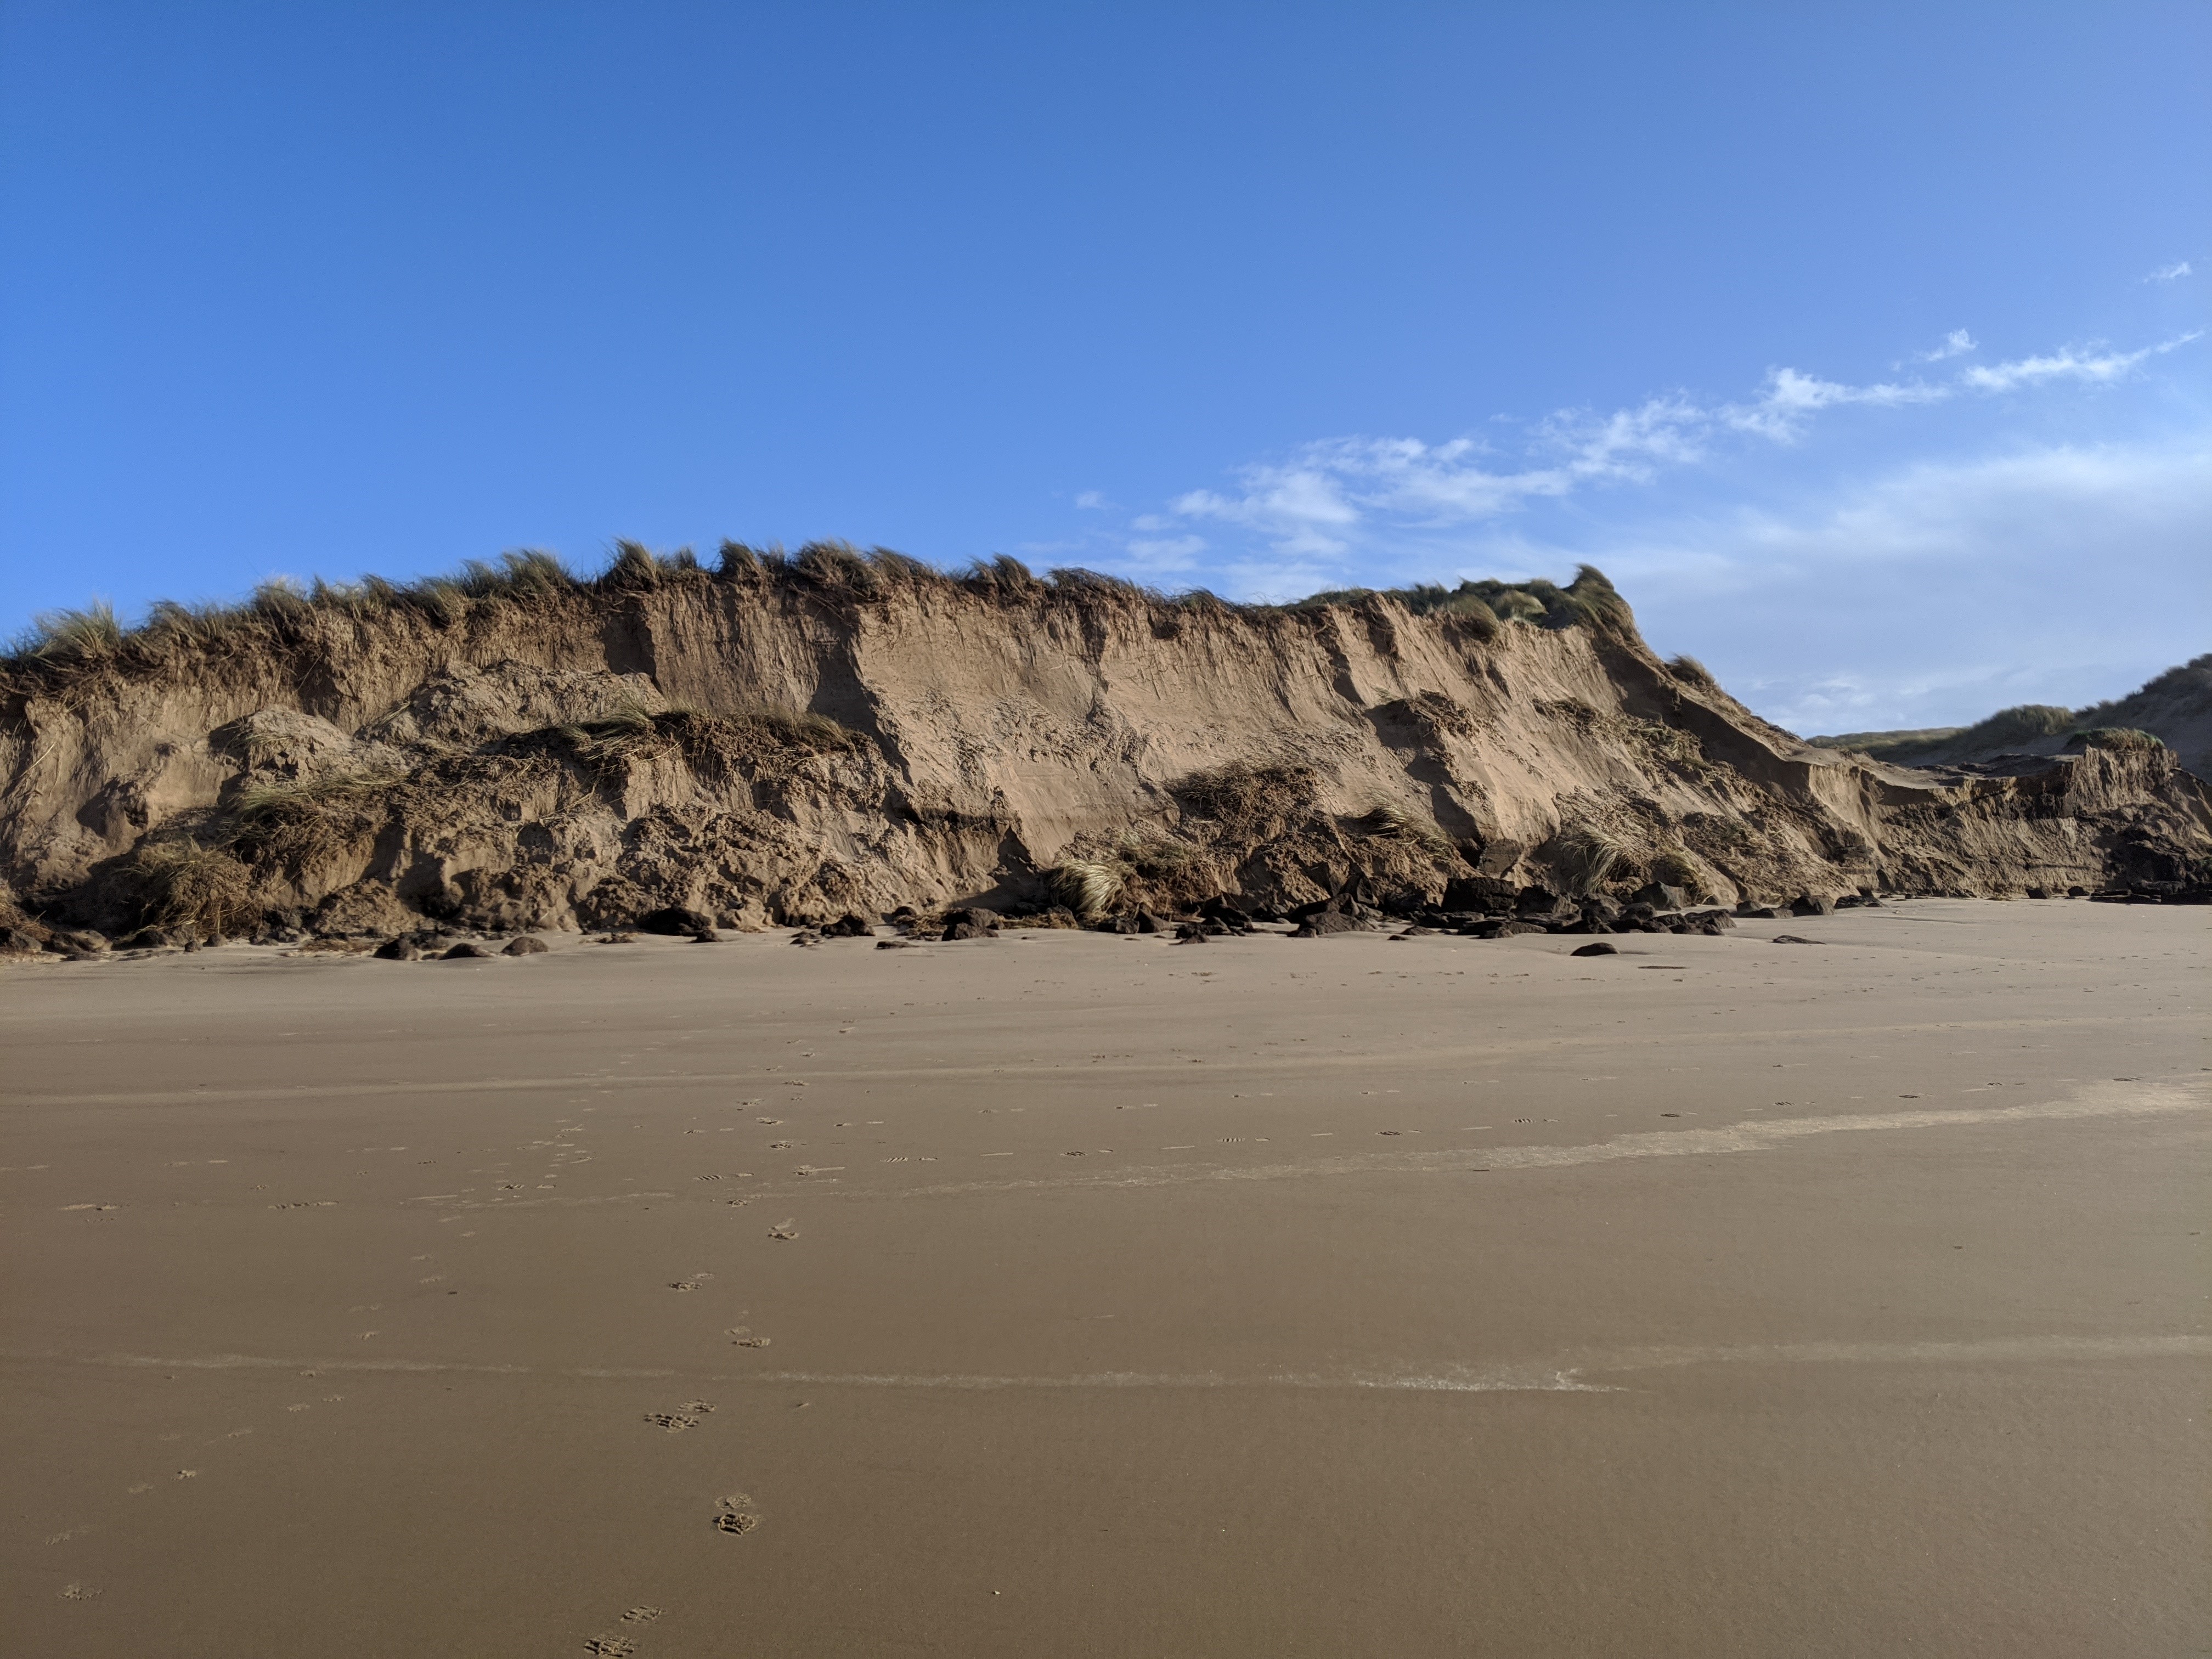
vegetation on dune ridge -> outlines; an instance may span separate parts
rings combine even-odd
[[[495,562],[468,561],[458,574],[428,576],[404,584],[371,575],[353,582],[270,580],[238,604],[155,602],[137,627],[125,627],[105,601],[40,614],[0,659],[10,673],[50,676],[106,665],[152,669],[187,654],[228,655],[301,641],[328,621],[365,624],[410,616],[441,629],[491,610],[709,583],[799,588],[828,603],[854,605],[883,600],[902,592],[960,591],[1004,602],[1113,603],[1174,611],[1258,617],[1304,615],[1381,600],[1455,623],[1486,640],[1512,622],[1558,629],[1583,625],[1632,629],[1632,612],[1603,574],[1585,564],[1565,587],[1540,579],[1513,585],[1498,580],[1324,592],[1289,605],[1235,604],[1200,588],[1175,595],[1085,568],[1056,568],[1041,577],[1006,555],[950,573],[887,548],[860,549],[836,540],[808,543],[793,553],[725,540],[711,568],[687,547],[665,556],[624,539],[599,573],[580,577],[549,552],[512,550]]]
[[[1966,756],[2064,736],[2067,748],[2166,746],[2137,723],[2162,713],[2212,710],[2212,653],[2163,672],[2129,696],[2076,709],[2051,705],[2024,704],[2004,708],[1971,726],[1843,733],[1806,739],[1817,746],[1863,754],[1875,759],[1905,763],[1941,756]],[[2110,734],[2132,732],[2152,739],[2146,746]]]

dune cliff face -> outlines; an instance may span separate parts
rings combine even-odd
[[[1290,611],[1163,600],[1095,579],[957,580],[889,568],[827,580],[774,563],[719,575],[685,567],[423,608],[295,603],[228,631],[176,632],[66,658],[15,658],[0,678],[0,874],[23,909],[53,924],[246,933],[277,922],[331,933],[392,933],[430,919],[493,931],[615,926],[675,906],[735,927],[978,901],[1001,908],[1188,904],[1218,893],[1281,908],[1345,891],[1437,899],[1453,879],[1624,896],[1654,878],[1723,901],[1880,890],[1979,894],[2191,878],[2212,844],[2207,792],[2161,751],[2106,750],[1989,769],[1908,770],[1806,744],[1757,719],[1700,674],[1660,663],[1616,600],[1571,624],[1412,613],[1388,596]]]

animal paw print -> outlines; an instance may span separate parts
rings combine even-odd
[[[750,1509],[753,1500],[744,1493],[735,1493],[719,1499],[714,1522],[716,1529],[731,1534],[743,1534],[760,1525],[761,1516]]]

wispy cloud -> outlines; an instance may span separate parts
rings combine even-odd
[[[1743,509],[1597,536],[1570,555],[1597,562],[1631,593],[1648,636],[1663,649],[1690,649],[1770,717],[1797,731],[1814,732],[1957,724],[2022,700],[2078,704],[2124,691],[2160,669],[2201,652],[2212,631],[2212,601],[2197,572],[2212,535],[2212,439],[2174,442],[2027,447],[1972,461],[1910,464],[1786,509]],[[2122,596],[2159,593],[2148,607]]]
[[[1947,334],[1942,344],[1930,350],[1915,354],[1914,361],[1924,362],[1942,362],[1979,349],[1966,330],[1962,328],[1952,331]]]
[[[1650,481],[1665,470],[1696,465],[1730,438],[1796,444],[1823,411],[1841,407],[1898,408],[2017,392],[2062,382],[2109,386],[2128,378],[2148,360],[2199,338],[2192,333],[2130,352],[2073,347],[2000,362],[1970,365],[1945,378],[1850,385],[1785,367],[1771,370],[1756,396],[1739,401],[1708,403],[1676,392],[1606,414],[1565,410],[1536,422],[1516,455],[1502,455],[1486,441],[1466,436],[1433,444],[1415,438],[1351,436],[1307,443],[1280,459],[1242,467],[1231,490],[1197,489],[1173,499],[1168,514],[1139,518],[1133,526],[1152,539],[1193,520],[1237,526],[1266,539],[1279,563],[1322,568],[1382,537],[1417,535],[1493,521],[1540,500],[1564,498],[1588,488]],[[1920,361],[1939,361],[1977,349],[1961,329]],[[1148,539],[1129,543],[1131,556],[1153,560],[1181,543]]]
[[[1994,365],[1970,367],[1960,374],[1958,384],[1981,392],[2005,392],[2054,380],[2070,380],[2107,385],[2124,379],[2150,357],[2166,354],[2203,337],[2201,329],[2131,353],[2088,352],[2069,348],[2057,352]]]
[[[2161,283],[2170,283],[2193,275],[2190,262],[2184,260],[2160,268],[2149,273],[2144,280]]]

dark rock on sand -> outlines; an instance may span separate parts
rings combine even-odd
[[[865,938],[872,936],[873,928],[866,917],[855,913],[848,913],[839,920],[823,926],[820,931],[824,938]]]
[[[1834,914],[1836,907],[1834,902],[1829,897],[1816,896],[1808,892],[1800,896],[1790,906],[1791,913],[1797,915],[1824,915]]]
[[[1369,930],[1366,922],[1341,910],[1324,908],[1314,911],[1302,921],[1293,937],[1311,938]]]
[[[473,941],[463,940],[447,949],[440,959],[447,960],[490,959],[494,955],[493,951]]]
[[[976,907],[970,907],[947,911],[943,937],[947,941],[963,940],[995,937],[1000,931],[1000,917],[997,913]]]
[[[710,930],[714,926],[714,918],[702,912],[684,907],[672,906],[652,911],[638,918],[636,925],[640,931],[663,935],[695,937],[702,930]]]
[[[503,955],[512,957],[546,953],[550,949],[542,940],[532,936],[524,935],[511,940],[504,949]]]
[[[1578,947],[1569,954],[1574,957],[1595,957],[1619,954],[1617,947],[1607,943],[1593,943]]]

